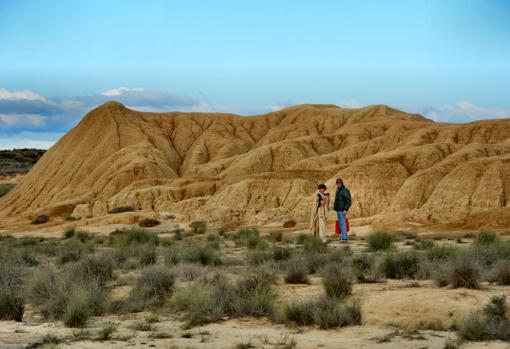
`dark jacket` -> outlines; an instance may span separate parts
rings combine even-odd
[[[351,205],[351,195],[349,190],[344,186],[340,187],[342,188],[337,188],[334,203],[334,210],[337,211],[348,211]]]

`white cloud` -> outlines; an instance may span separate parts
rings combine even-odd
[[[3,124],[8,127],[19,127],[24,126],[39,127],[43,126],[46,117],[40,115],[32,114],[0,114],[0,124]]]
[[[45,98],[42,96],[29,90],[27,90],[15,91],[11,92],[4,88],[0,88],[0,100],[11,100],[15,101],[22,100],[41,101],[45,101]]]
[[[427,117],[433,120],[443,122],[465,122],[483,119],[508,118],[510,117],[510,110],[496,107],[486,107],[478,106],[468,101],[460,101],[453,105],[431,106],[424,109],[423,114]]]
[[[144,88],[140,87],[133,88],[123,87],[118,87],[120,88],[116,88],[105,91],[101,93],[104,96],[112,97],[113,96],[118,96],[126,92],[143,92],[144,90]]]
[[[272,105],[268,107],[269,111],[274,112],[296,105],[297,104],[292,101],[293,100],[287,99],[279,102],[274,105]]]
[[[363,105],[358,101],[354,99],[349,99],[341,102],[337,103],[336,104],[341,107],[346,108],[352,109],[353,108],[361,108]]]

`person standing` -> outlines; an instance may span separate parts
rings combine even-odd
[[[310,230],[313,235],[320,238],[324,242],[326,241],[327,227],[327,220],[329,208],[330,194],[326,192],[327,188],[323,183],[318,186],[318,191],[314,195],[314,203],[312,207],[311,214]]]
[[[347,242],[348,238],[347,234],[346,219],[346,215],[351,205],[351,195],[349,189],[345,187],[344,183],[342,178],[337,178],[336,181],[337,188],[335,196],[334,205],[334,209],[337,213],[341,235],[341,242]]]

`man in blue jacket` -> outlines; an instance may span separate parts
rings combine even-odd
[[[341,242],[347,242],[347,234],[346,219],[346,215],[351,205],[351,195],[349,190],[345,186],[343,182],[342,178],[337,178],[336,181],[337,188],[334,203],[334,210],[337,212],[339,224],[341,232]]]

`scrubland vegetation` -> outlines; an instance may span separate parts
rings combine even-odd
[[[476,234],[470,243],[425,239],[409,234],[375,231],[360,241],[362,247],[355,251],[348,245],[325,243],[309,235],[284,236],[281,232],[272,232],[263,236],[254,228],[208,230],[204,222],[199,221],[192,224],[189,231],[177,229],[162,236],[139,227],[113,231],[107,236],[95,235],[70,226],[63,231],[61,238],[48,239],[32,237],[17,238],[0,236],[0,319],[22,321],[27,308],[46,319],[60,321],[67,327],[86,329],[92,318],[105,315],[150,312],[175,316],[185,329],[230,319],[251,317],[267,319],[275,324],[282,324],[289,327],[314,326],[320,330],[359,325],[363,322],[363,304],[358,301],[353,286],[357,283],[377,283],[389,279],[432,280],[437,287],[479,289],[489,284],[510,285],[510,243],[493,232],[483,231]],[[460,340],[510,340],[510,327],[505,296],[499,296],[469,316],[456,322],[454,326]],[[321,292],[312,298],[296,300],[281,297],[277,285],[305,285],[313,283],[320,286]],[[136,331],[151,331],[152,338],[166,338],[167,334],[157,331],[151,323],[158,321],[156,316],[134,326]],[[97,337],[107,341],[114,336],[118,325],[111,323],[103,327]],[[122,286],[128,290],[120,296],[113,291]]]

